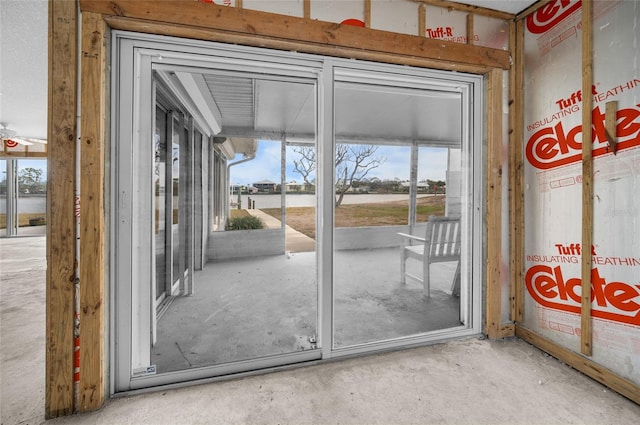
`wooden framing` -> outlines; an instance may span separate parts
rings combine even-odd
[[[364,19],[366,29],[371,27],[371,0],[364,0]]]
[[[80,329],[80,386],[77,410],[82,412],[98,409],[102,404],[105,397],[105,357],[104,353],[105,325],[105,293],[104,289],[105,239],[104,217],[105,213],[104,196],[105,105],[106,91],[105,81],[106,67],[106,29],[104,21],[100,15],[89,13],[82,13],[81,96],[81,165],[80,176],[81,198],[80,221]],[[93,267],[99,264],[103,267]]]
[[[582,143],[582,245],[581,294],[581,330],[580,353],[575,352],[556,343],[518,324],[523,321],[524,295],[524,284],[522,264],[524,252],[524,213],[521,152],[516,152],[523,147],[522,135],[517,133],[523,131],[523,122],[524,100],[522,96],[523,85],[524,49],[524,19],[552,0],[542,0],[516,17],[515,91],[521,95],[516,97],[516,102],[523,104],[515,106],[516,115],[509,118],[513,122],[512,149],[510,166],[520,168],[513,171],[510,201],[511,213],[511,255],[512,293],[515,298],[512,308],[512,318],[516,321],[515,335],[557,358],[561,361],[635,402],[640,404],[640,389],[637,385],[586,357],[592,355],[591,280],[592,259],[591,254],[593,223],[593,160],[591,143]],[[582,5],[582,93],[590,93],[593,82],[593,27],[593,0],[583,0]],[[582,102],[582,140],[592,140],[592,120],[593,100],[592,96],[584,96]]]
[[[418,35],[422,37],[426,37],[426,7],[424,4],[420,4],[418,8]]]
[[[57,0],[49,3],[49,59],[48,132],[47,225],[46,318],[45,418],[73,414],[73,353],[74,312],[75,247],[74,200],[76,135],[77,21],[77,11],[75,2]]]
[[[488,114],[492,116],[489,122],[487,132],[487,161],[486,170],[487,176],[486,229],[486,253],[487,257],[486,268],[486,331],[489,338],[495,339],[514,335],[514,330],[511,324],[503,325],[501,318],[501,257],[502,235],[501,227],[502,215],[502,161],[503,157],[502,134],[503,71],[499,69],[493,69],[488,75],[488,91],[487,100]]]
[[[467,44],[473,45],[474,43],[474,15],[470,13],[470,14],[467,15],[466,20],[466,28],[467,40]]]
[[[412,0],[414,1],[429,5],[448,9],[449,10],[456,10],[499,19],[507,20],[511,20],[515,18],[515,15],[487,8],[459,3],[446,0]]]
[[[516,324],[516,336],[528,342],[553,356],[562,362],[570,366],[628,398],[638,404],[640,404],[640,392],[637,385],[623,378],[606,368],[579,354],[560,346],[533,332]]]
[[[311,17],[311,0],[304,0],[303,5],[303,18],[308,19],[312,18]]]
[[[391,56],[412,57],[434,60],[434,66],[450,68],[454,64],[483,66],[489,68],[510,69],[509,52],[502,50],[475,46],[396,33],[312,20],[243,9],[233,8],[195,2],[173,1],[80,0],[81,10],[113,17],[107,20],[108,24],[127,26],[124,22],[134,20],[134,25],[127,25],[143,32],[188,36],[192,38],[220,40],[219,34],[242,35],[243,44],[288,49],[297,46],[299,51],[318,53],[318,46],[324,46],[325,54],[334,55],[344,50],[383,54]],[[309,43],[316,48],[306,48]]]
[[[82,15],[80,95],[81,106],[81,164],[80,257],[79,261],[81,354],[78,405],[74,406],[73,381],[73,295],[75,251],[74,201],[77,87],[77,32],[79,28],[75,1],[55,0],[50,5],[49,112],[49,165],[48,230],[46,412],[48,418],[96,409],[105,401],[105,300],[106,248],[104,173],[106,106],[106,35],[109,28],[296,51],[448,70],[454,70],[486,75],[489,89],[489,115],[487,225],[489,260],[487,266],[487,330],[491,338],[513,335],[514,326],[500,324],[501,165],[502,153],[502,71],[510,68],[510,55],[507,51],[430,39],[423,37],[374,30],[197,2],[191,0],[171,1],[79,0]],[[365,22],[370,11],[365,9]]]
[[[510,218],[509,222],[510,256],[510,317],[514,322],[522,321],[523,317],[524,290],[523,286],[524,276],[524,161],[523,149],[524,143],[523,137],[524,121],[523,113],[525,101],[524,100],[524,20],[520,20],[510,24],[510,43],[515,65],[510,73],[509,96],[509,204]]]
[[[487,176],[486,213],[487,239],[486,244],[487,258],[500,258],[501,246],[501,202],[495,202],[500,200],[502,189],[501,183],[502,173],[502,120],[496,118],[487,130],[487,163],[486,170]],[[501,265],[499,261],[486,262],[486,331],[489,338],[493,339],[498,338],[501,320],[501,301],[500,297],[501,281]],[[489,72],[489,87],[487,97],[488,109],[494,111],[502,111],[502,71],[496,69]]]
[[[618,101],[610,101],[605,103],[605,128],[607,140],[609,145],[609,149],[615,154],[617,153],[617,119]]]
[[[592,356],[591,285],[592,254],[591,249],[593,237],[593,199],[594,195],[593,188],[592,124],[593,97],[585,95],[582,102],[582,226],[581,287],[581,353]],[[592,0],[583,0],[582,5],[582,93],[590,93],[593,82],[592,21]]]
[[[34,152],[29,150],[29,146],[25,146],[23,151],[18,151],[4,150],[0,151],[0,158],[48,158],[48,153],[45,144],[45,151],[38,151]]]

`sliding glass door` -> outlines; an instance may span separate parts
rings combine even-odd
[[[334,95],[335,127],[334,162],[334,214],[335,220],[333,254],[333,348],[366,349],[367,344],[394,345],[399,339],[422,340],[428,335],[467,328],[469,318],[467,305],[470,284],[468,264],[462,264],[463,257],[469,257],[472,249],[472,168],[470,138],[462,122],[467,117],[468,88],[463,85],[451,85],[410,75],[397,75],[365,69],[339,68],[335,71]],[[430,257],[430,230],[438,218],[451,219],[452,227],[443,231]],[[465,153],[455,156],[457,162],[447,160],[451,151]],[[448,249],[452,251],[444,258],[439,252]]]
[[[426,343],[480,333],[481,220],[480,123],[482,79],[478,77],[306,55],[116,32],[114,78],[114,165],[112,210],[113,246],[113,392],[189,381]]]

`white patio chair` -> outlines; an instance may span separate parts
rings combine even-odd
[[[425,238],[403,233],[397,233],[404,238],[401,250],[401,283],[406,284],[406,276],[423,283],[425,296],[430,297],[430,267],[431,263],[454,261],[458,262],[452,285],[452,295],[459,295],[461,229],[460,228],[460,217],[440,217],[432,216],[428,219]],[[413,258],[422,262],[422,277],[407,272],[406,263],[409,258]],[[419,244],[411,244],[416,241]]]

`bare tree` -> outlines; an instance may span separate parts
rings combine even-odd
[[[359,145],[338,144],[336,147],[335,166],[336,174],[336,193],[337,197],[335,205],[339,207],[343,200],[345,193],[353,186],[353,182],[362,180],[373,170],[380,167],[387,159],[376,154],[380,146],[370,145]]]
[[[44,183],[40,180],[43,174],[43,170],[31,167],[27,167],[20,170],[18,174],[18,182],[19,186],[23,191],[28,192],[38,192],[44,190]]]
[[[293,160],[294,166],[294,171],[301,175],[304,181],[305,185],[305,190],[309,190],[311,185],[310,177],[316,169],[316,159],[315,148],[311,147],[297,147],[292,150],[297,153],[301,157]]]
[[[335,184],[337,197],[335,203],[336,207],[340,206],[343,200],[345,194],[353,185],[354,181],[361,181],[367,176],[369,172],[383,164],[386,159],[376,154],[379,147],[374,145],[363,145],[337,144],[335,152],[335,169],[336,175]],[[316,160],[315,149],[311,147],[299,147],[292,150],[299,155],[299,158],[294,160],[294,170],[301,175],[305,182],[305,184],[309,184],[309,177],[316,169]]]

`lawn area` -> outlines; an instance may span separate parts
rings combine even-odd
[[[45,225],[46,213],[42,212],[43,213],[18,213],[18,226],[23,227],[35,225]],[[0,229],[6,229],[6,214],[0,214]],[[30,220],[35,220],[35,221],[30,223]]]
[[[408,201],[392,201],[375,203],[342,205],[335,210],[335,217],[336,227],[352,227],[398,225],[408,225]],[[291,227],[310,237],[315,239],[315,207],[291,207],[286,209],[287,224]],[[418,198],[417,217],[417,222],[426,222],[430,215],[443,215],[445,208],[445,195],[438,195]],[[266,208],[261,210],[280,220],[281,212],[279,208]]]
[[[239,209],[231,209],[230,212],[230,218],[234,218],[241,217],[250,216],[249,212],[246,211],[248,210],[243,209],[237,210]]]

